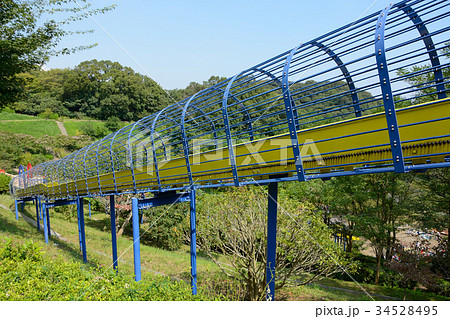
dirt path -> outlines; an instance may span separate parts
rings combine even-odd
[[[57,124],[59,129],[60,129],[62,135],[67,136],[68,136],[68,135],[63,123],[58,121],[56,121]]]

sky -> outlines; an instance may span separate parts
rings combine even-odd
[[[53,57],[43,68],[72,68],[85,60],[110,60],[132,68],[136,72],[150,77],[165,89],[185,88],[190,82],[204,82],[212,76],[231,77],[239,72],[328,32],[382,9],[390,4],[392,0],[226,0],[88,0],[94,9],[115,4],[116,8],[112,11],[70,25],[71,30],[95,30],[92,34],[68,36],[60,43],[60,47],[72,47],[97,43],[97,47],[66,56]]]

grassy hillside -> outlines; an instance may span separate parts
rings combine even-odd
[[[54,136],[60,135],[61,133],[55,121],[54,120],[50,120],[35,118],[37,119],[18,120],[10,121],[0,120],[0,131],[6,131],[18,134],[27,134],[36,137],[41,137],[45,135]]]
[[[75,136],[83,134],[83,130],[87,125],[91,125],[94,129],[99,129],[106,130],[106,129],[103,122],[95,120],[74,120],[70,119],[72,120],[65,120],[63,123],[68,135],[71,136]]]
[[[0,115],[0,121],[9,120],[9,121],[14,120],[41,120],[40,118],[33,116],[21,114],[19,114],[8,112],[1,112]]]

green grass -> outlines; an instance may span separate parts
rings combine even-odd
[[[104,123],[100,121],[94,120],[65,120],[63,123],[68,135],[71,136],[76,136],[82,134],[82,127],[87,123],[91,123],[96,127],[104,127]]]
[[[42,243],[47,255],[53,258],[63,258],[64,260],[81,263],[82,259],[78,242],[78,232],[76,216],[68,217],[50,210],[51,228],[62,236],[61,238],[51,237],[49,246],[44,244],[44,235],[21,218],[16,222],[14,212],[0,208],[0,236],[6,236],[19,244],[31,240]],[[368,293],[394,297],[401,300],[403,296],[403,289],[385,287],[327,278],[325,278],[312,285],[293,287],[286,287],[276,291],[276,299],[281,300],[373,300],[364,291]],[[178,251],[167,251],[145,245],[141,243],[141,263],[143,276],[168,276],[173,279],[189,282],[190,266],[190,256],[188,247],[184,246]],[[106,271],[111,268],[112,260],[110,227],[109,216],[103,213],[92,212],[92,218],[88,217],[87,203],[85,207],[86,239],[88,266],[95,267],[100,267]],[[236,295],[243,294],[234,288],[228,280],[223,277],[215,264],[206,258],[201,258],[200,250],[197,261],[198,275],[198,286],[205,291],[212,291],[218,289],[231,300],[237,299]],[[132,237],[125,235],[117,238],[119,262],[119,272],[127,277],[134,274]],[[450,300],[447,298],[419,291],[408,290],[407,300]],[[14,208],[14,201],[7,195],[0,195],[0,203],[7,207]],[[35,206],[29,203],[25,207],[25,214],[35,220]],[[141,235],[150,230],[144,223],[141,227]],[[374,300],[390,300],[381,297],[373,296]]]
[[[41,120],[41,118],[33,116],[21,114],[11,113],[7,112],[4,112],[0,113],[0,121],[7,120]]]
[[[7,131],[18,134],[27,134],[36,137],[40,137],[44,135],[55,136],[60,135],[61,133],[55,121],[53,120],[46,120],[42,119],[40,120],[2,121],[0,123],[0,130]]]

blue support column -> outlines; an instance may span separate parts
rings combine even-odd
[[[15,200],[15,210],[16,220],[20,219],[19,218],[18,211],[18,202],[19,201]]]
[[[87,260],[86,246],[85,233],[84,214],[83,202],[83,198],[78,197],[77,199],[77,203],[79,214],[79,223],[80,229],[79,227],[81,238],[81,246],[82,250],[83,260],[86,264]]]
[[[82,239],[81,232],[80,213],[80,207],[79,196],[77,199],[77,219],[78,225],[79,241],[80,251],[82,251]]]
[[[40,205],[40,198],[38,197],[37,196],[35,200],[36,210],[36,217],[37,225],[37,229],[40,230],[40,219],[39,215]]]
[[[49,242],[48,230],[47,217],[46,211],[47,213],[47,208],[45,202],[42,203],[42,208],[41,208],[43,216],[44,233],[45,243],[48,244]]]
[[[111,229],[112,247],[113,263],[113,267],[116,271],[117,273],[118,269],[117,250],[116,230],[116,226],[115,219],[116,218],[115,213],[115,202],[114,195],[110,195],[110,209]]]
[[[47,227],[48,237],[51,237],[50,219],[49,213],[49,209],[47,205],[46,206],[46,210],[47,222],[46,220],[47,224]]]
[[[134,262],[135,281],[141,281],[141,272],[140,251],[140,240],[139,229],[140,225],[139,220],[139,202],[138,198],[132,197],[132,217],[133,239]]]
[[[196,249],[196,193],[195,188],[192,188],[190,195],[190,239],[191,261],[191,280],[192,294],[195,295],[197,294],[197,275],[196,256],[197,258]]]
[[[43,215],[42,206],[42,202],[39,196],[39,205],[40,211],[39,209],[40,218],[43,222]]]
[[[89,217],[91,220],[91,204],[89,200],[88,204],[89,212]]]
[[[277,222],[277,203],[278,187],[278,183],[274,182],[269,184],[268,205],[268,218],[267,241],[267,254],[266,277],[266,300],[274,300],[275,284],[276,255],[276,244]]]

